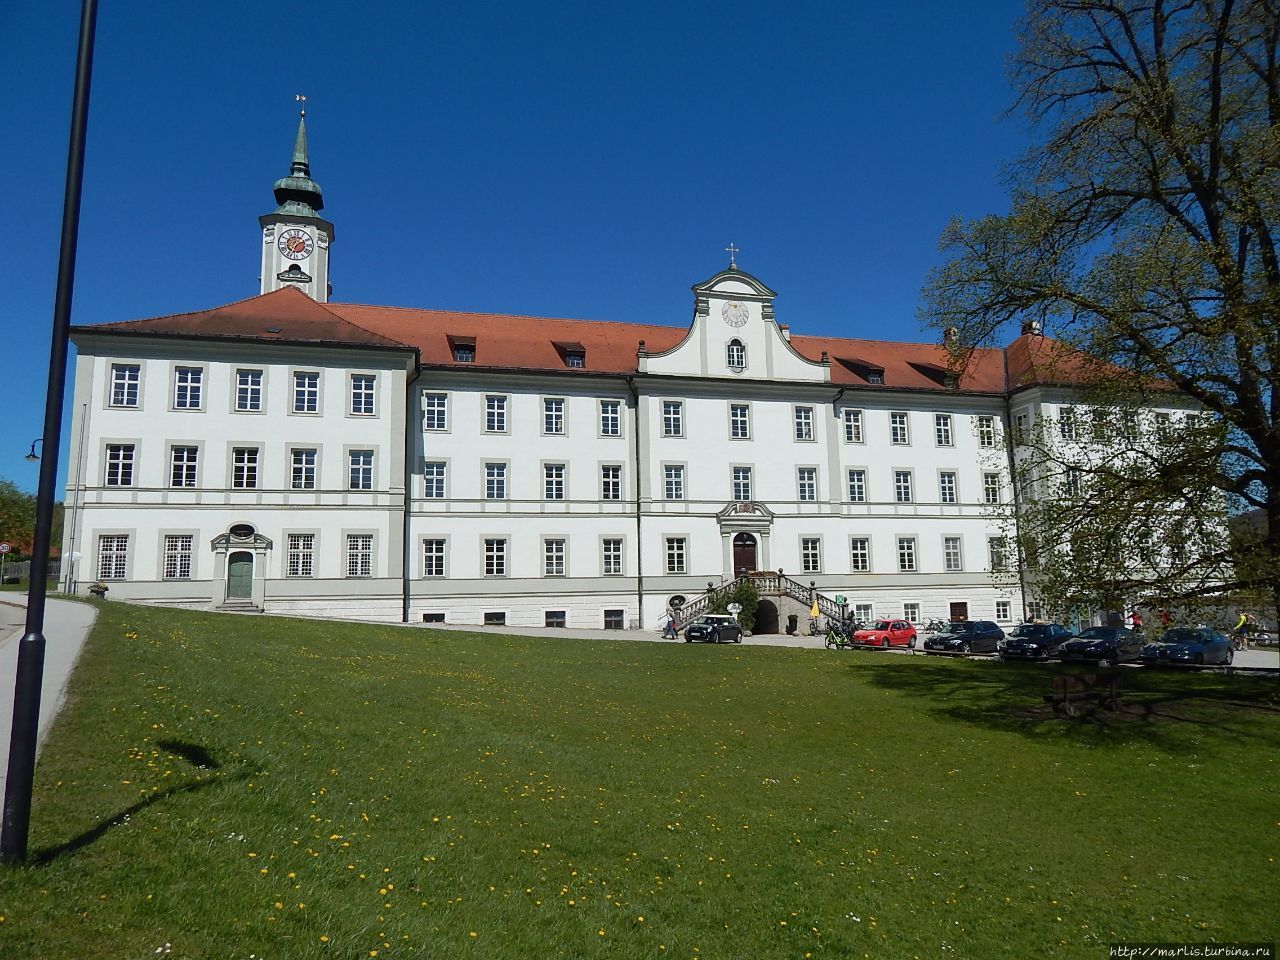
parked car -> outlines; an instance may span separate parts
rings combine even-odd
[[[878,620],[868,627],[856,630],[851,637],[855,643],[886,647],[897,646],[914,647],[917,636],[915,625],[905,620]]]
[[[1009,632],[1006,638],[998,647],[1000,660],[1046,660],[1057,656],[1060,645],[1074,636],[1071,631],[1057,624],[1039,623],[1024,623],[1016,626]]]
[[[707,614],[684,628],[684,642],[705,641],[718,643],[725,642],[741,642],[743,634],[741,626],[732,615]]]
[[[1061,644],[1058,651],[1058,658],[1065,662],[1107,662],[1113,665],[1138,659],[1142,640],[1126,627],[1093,626],[1084,629],[1076,637]]]
[[[1168,630],[1156,641],[1143,645],[1140,652],[1140,659],[1144,665],[1151,666],[1174,663],[1185,664],[1217,664],[1228,665],[1233,662],[1234,650],[1232,641],[1222,633],[1204,628],[1173,628]]]
[[[966,621],[951,622],[940,632],[926,638],[923,647],[926,652],[937,651],[960,652],[996,652],[998,643],[1005,638],[1004,632],[996,623],[989,621]]]

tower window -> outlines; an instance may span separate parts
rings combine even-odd
[[[728,367],[732,370],[739,371],[745,368],[746,362],[746,349],[741,340],[735,338],[728,343],[726,350],[726,359]]]

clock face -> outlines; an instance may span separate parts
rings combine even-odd
[[[722,317],[729,326],[736,327],[740,327],[744,325],[748,318],[748,310],[745,304],[735,301],[730,301],[725,303],[722,309]]]
[[[281,232],[278,242],[278,246],[283,256],[294,261],[306,259],[313,251],[313,241],[311,237],[306,231],[296,228],[292,228]]]

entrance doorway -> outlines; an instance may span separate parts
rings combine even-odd
[[[227,590],[226,595],[228,599],[252,599],[253,565],[253,554],[246,551],[237,551],[229,555],[227,569]]]
[[[777,634],[779,627],[779,613],[776,605],[771,600],[761,599],[758,603],[753,630],[753,634]]]
[[[969,619],[967,602],[951,602],[949,606],[950,612],[950,620],[953,622],[966,621]]]
[[[734,536],[733,543],[733,570],[735,578],[755,571],[757,562],[757,541],[753,535],[746,533],[739,533]]]

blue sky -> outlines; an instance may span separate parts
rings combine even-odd
[[[777,290],[777,318],[804,333],[897,340],[928,338],[916,319],[920,290],[946,220],[1006,210],[1002,171],[1027,145],[1024,123],[1004,114],[1013,101],[1005,64],[1015,48],[1021,0],[872,2],[605,3],[573,0],[534,4],[485,0],[370,4],[233,0],[201,5],[107,0],[100,5],[73,321],[88,324],[202,309],[257,294],[260,215],[272,210],[271,183],[286,174],[296,122],[294,94],[307,93],[312,169],[335,227],[330,278],[338,301],[672,324],[689,322],[692,286],[725,266],[728,242],[740,246],[739,265]],[[38,469],[22,459],[42,425],[79,5],[73,0],[16,0],[0,8],[0,111],[5,222],[0,249],[5,298],[0,477],[34,491]]]

